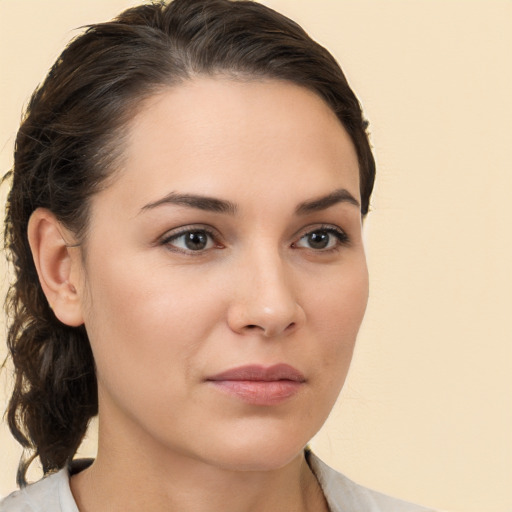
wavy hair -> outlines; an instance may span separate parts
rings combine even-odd
[[[16,139],[13,169],[5,176],[12,181],[6,209],[4,243],[15,274],[5,304],[9,320],[7,344],[15,369],[14,387],[7,410],[8,426],[25,451],[18,468],[18,485],[25,485],[27,467],[39,456],[45,474],[60,469],[72,459],[82,440],[90,420],[98,411],[94,360],[84,326],[72,327],[62,324],[53,314],[40,285],[27,238],[27,225],[32,212],[39,207],[47,208],[83,242],[86,238],[90,197],[106,185],[123,150],[123,135],[127,124],[144,100],[162,88],[177,85],[200,75],[227,75],[235,79],[268,78],[289,81],[311,90],[323,99],[336,115],[350,136],[358,155],[363,217],[367,213],[375,175],[375,166],[360,105],[338,64],[328,51],[314,41],[293,21],[263,5],[250,1],[212,0],[175,0],[169,4],[158,2],[128,9],[111,21],[90,26],[66,47],[30,100]]]

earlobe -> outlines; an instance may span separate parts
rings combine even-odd
[[[52,212],[43,208],[37,208],[31,215],[28,225],[28,238],[40,283],[44,293],[56,317],[65,324],[71,326],[78,326],[83,324],[82,303],[78,284],[79,274],[80,256],[78,248],[69,246],[69,240],[64,239],[67,232]]]

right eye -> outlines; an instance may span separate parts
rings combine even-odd
[[[176,250],[180,252],[191,253],[199,253],[211,249],[217,245],[215,241],[213,233],[212,233],[204,229],[189,229],[183,230],[177,233],[174,233],[162,240],[162,245],[170,246],[171,250]]]

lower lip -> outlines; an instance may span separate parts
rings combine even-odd
[[[232,380],[222,380],[218,381],[208,381],[220,391],[236,397],[249,404],[256,405],[277,405],[289,399],[299,392],[303,383],[289,380],[267,381],[254,381]]]

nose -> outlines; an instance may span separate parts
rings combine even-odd
[[[257,333],[268,338],[290,333],[302,325],[305,319],[305,313],[298,301],[294,285],[294,279],[291,273],[279,256],[270,257],[263,255],[259,258],[253,258],[238,269],[238,274],[234,280],[236,288],[228,312],[228,323],[231,329],[240,334]]]

